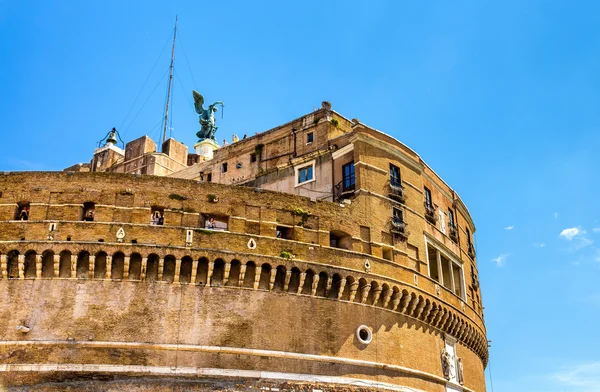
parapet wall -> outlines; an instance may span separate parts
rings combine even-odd
[[[286,194],[168,178],[98,173],[19,173],[0,175],[0,293],[0,331],[5,382],[38,382],[36,370],[107,374],[206,376],[222,376],[246,378],[244,371],[258,371],[273,379],[316,382],[317,375],[330,384],[365,385],[372,389],[408,387],[429,391],[443,391],[447,389],[439,358],[445,337],[454,336],[465,371],[465,390],[485,390],[483,371],[488,356],[485,329],[479,314],[450,292],[442,290],[427,275],[410,268],[407,253],[388,261],[369,253],[359,231],[369,222],[358,206],[319,202]],[[331,232],[343,231],[349,237],[347,249],[331,246]],[[359,325],[366,325],[374,332],[371,344],[363,344],[356,335]],[[226,223],[227,230],[207,230],[203,224],[208,216]],[[81,221],[84,203],[94,203],[94,221]],[[18,208],[25,203],[29,206],[29,221],[14,221]],[[150,225],[150,214],[159,209],[164,216],[164,226]],[[278,238],[283,229],[291,238]]]

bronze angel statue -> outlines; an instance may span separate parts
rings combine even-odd
[[[208,139],[215,140],[215,134],[218,128],[216,124],[214,113],[218,110],[216,106],[220,105],[224,108],[224,103],[220,100],[209,105],[207,110],[203,108],[204,98],[201,94],[194,90],[192,90],[196,112],[200,115],[199,120],[201,127],[200,131],[197,134],[199,140]]]

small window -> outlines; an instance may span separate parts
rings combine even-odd
[[[242,163],[238,162],[237,164],[236,162],[236,169],[238,169],[242,168]]]
[[[432,201],[431,192],[427,187],[424,188],[425,200],[425,204],[428,209],[432,209],[433,207]]]
[[[207,182],[212,182],[212,173],[208,173],[207,178]]]
[[[388,248],[384,247],[383,249],[382,247],[382,257],[387,260],[392,261],[393,259],[393,253],[392,248]]]
[[[404,222],[403,217],[403,212],[401,209],[397,208],[393,208],[393,219],[399,223],[403,223]]]
[[[451,229],[455,229],[454,214],[453,210],[449,208],[448,211],[449,225]]]
[[[400,170],[400,168],[392,164],[390,164],[390,184],[395,187],[400,187],[401,185]]]
[[[15,213],[15,220],[28,220],[29,218],[30,208],[30,204],[27,202],[21,202],[19,203]]]
[[[291,240],[292,238],[293,232],[293,228],[284,226],[277,226],[276,229],[276,237],[278,238]]]
[[[150,224],[153,225],[164,225],[164,208],[154,207],[151,209],[151,213]]]
[[[225,173],[227,172],[228,166],[227,162],[223,163],[222,164],[222,172]]]
[[[200,182],[204,182],[204,172],[200,172],[199,174],[199,178]]]
[[[307,134],[307,144],[311,144],[314,140],[314,134],[315,133],[311,132]]]
[[[85,221],[94,221],[95,213],[95,203],[91,202],[87,202],[83,204],[82,216],[82,220]]]
[[[313,180],[313,166],[311,165],[299,169],[298,172],[298,176],[297,180],[298,184],[299,184]]]
[[[253,163],[257,161],[257,155],[256,153],[252,153],[251,155],[250,153],[250,163]]]

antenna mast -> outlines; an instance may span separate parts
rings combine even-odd
[[[171,91],[171,87],[173,75],[174,58],[175,52],[176,35],[177,31],[177,26],[178,16],[176,16],[174,31],[174,36],[172,48],[172,53],[170,67],[170,72],[168,84],[168,89],[165,112],[162,143],[164,143],[166,139],[167,127],[168,122],[169,106]],[[161,148],[162,151],[162,145]]]

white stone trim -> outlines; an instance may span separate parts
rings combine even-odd
[[[402,366],[348,358],[281,351],[217,346],[209,346],[182,344],[159,344],[136,342],[80,341],[33,341],[0,341],[0,347],[19,346],[66,346],[72,348],[100,348],[157,350],[199,352],[218,354],[244,355],[309,361],[314,362],[323,362],[380,369],[391,370],[424,378],[445,385],[447,380],[443,377],[415,369]],[[241,370],[231,369],[216,369],[181,367],[161,367],[130,365],[109,365],[69,364],[5,364],[0,366],[0,372],[19,371],[98,371],[152,373],[153,369],[165,369],[158,372],[166,371],[170,374],[210,375],[201,370],[213,371],[215,375],[227,376],[229,372],[235,372],[229,376],[242,376]],[[337,383],[333,379],[341,379],[335,376],[301,375],[305,377],[309,377],[309,381]],[[254,375],[271,374],[269,378],[276,379],[286,375],[290,376],[295,374],[257,371],[247,371]],[[367,380],[345,378],[347,383],[361,382],[366,386],[378,382]],[[405,388],[390,390],[409,391],[419,391],[419,390],[387,384],[388,388]],[[284,379],[296,380],[293,378],[284,378]],[[464,390],[472,392],[469,388]]]
[[[312,182],[316,181],[316,158],[311,161],[305,162],[301,164],[297,165],[294,166],[294,179],[295,187],[301,186]],[[312,166],[312,179],[299,183],[299,170],[309,167],[310,166]]]
[[[332,159],[335,160],[344,155],[354,150],[354,145],[351,143],[337,150],[332,153]]]

